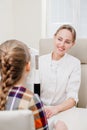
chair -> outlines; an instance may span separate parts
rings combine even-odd
[[[30,110],[16,110],[12,111],[0,111],[0,130],[35,130],[34,123],[34,121],[32,113]]]
[[[79,92],[79,98],[78,107],[85,108],[87,107],[87,39],[78,39],[77,38],[76,43],[68,53],[78,58],[79,60],[80,58],[81,64],[81,84]],[[46,54],[52,51],[53,47],[53,39],[49,38],[51,39],[41,39],[39,43],[39,54],[41,55]]]

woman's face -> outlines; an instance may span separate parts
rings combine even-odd
[[[62,56],[74,45],[72,33],[68,30],[67,29],[63,29],[61,30],[57,33],[58,34],[54,36],[54,49],[55,53],[57,53],[61,56]]]

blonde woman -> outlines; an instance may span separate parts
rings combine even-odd
[[[51,117],[56,116],[56,120],[57,119],[58,112],[59,113],[66,110],[76,106],[76,105],[78,101],[78,93],[80,85],[81,75],[81,71],[80,60],[75,57],[72,56],[67,53],[69,49],[71,49],[75,44],[76,36],[76,32],[74,28],[70,25],[63,25],[55,32],[54,36],[54,40],[53,45],[54,43],[54,48],[52,52],[48,54],[44,55],[40,57],[40,69],[41,87],[41,98],[44,104],[47,118],[50,120]]]

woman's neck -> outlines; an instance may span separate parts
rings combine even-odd
[[[65,55],[61,55],[63,56],[56,54],[58,53],[53,52],[52,55],[52,60],[59,60]]]

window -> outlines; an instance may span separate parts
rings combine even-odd
[[[87,0],[46,0],[48,1],[42,0],[45,1],[45,15],[46,13],[45,18],[44,16],[46,22],[45,31],[44,30],[45,34],[44,37],[53,37],[53,36],[55,32],[58,28],[60,25],[65,24],[70,24],[75,27],[75,28],[77,32],[77,37],[86,38],[87,36],[87,12],[86,14],[87,10]],[[44,23],[43,24],[44,26]]]

